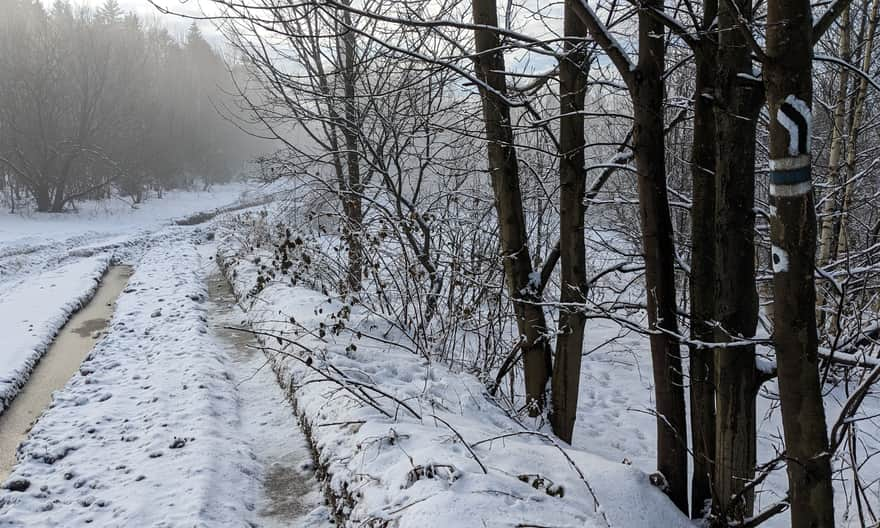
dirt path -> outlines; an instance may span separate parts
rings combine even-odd
[[[31,425],[51,401],[53,392],[62,388],[77,370],[102,334],[112,316],[115,306],[115,301],[124,288],[131,273],[130,266],[111,266],[103,278],[91,301],[73,315],[59,333],[46,353],[40,360],[27,382],[0,418],[0,483],[6,479],[16,462],[15,454],[18,446],[26,437]]]
[[[293,411],[280,387],[266,358],[250,334],[225,328],[227,326],[240,326],[245,316],[236,303],[228,283],[218,269],[209,279],[209,308],[211,330],[220,345],[227,348],[236,370],[240,415],[240,428],[263,471],[255,481],[256,509],[260,527],[284,527],[313,528],[334,526],[328,522],[328,511],[323,505],[323,497],[311,466],[311,455],[305,438],[301,432]]]

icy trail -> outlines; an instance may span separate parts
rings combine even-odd
[[[32,423],[50,402],[54,391],[62,388],[73,374],[77,372],[81,363],[91,350],[106,327],[113,312],[116,299],[124,287],[131,273],[131,268],[126,266],[113,266],[106,273],[92,299],[67,322],[31,375],[29,381],[0,417],[0,481],[5,480],[15,463],[15,451],[18,445],[26,436]]]
[[[209,332],[206,272],[209,266],[193,244],[171,239],[147,249],[120,297],[107,335],[102,338],[63,389],[58,391],[17,452],[18,463],[0,493],[0,527],[56,526],[157,527],[184,526],[215,527],[256,525],[255,496],[252,483],[261,474],[252,445],[241,438],[239,403],[230,356]]]
[[[196,238],[200,228],[173,226],[174,218],[190,218],[199,211],[207,211],[200,216],[213,217],[218,211],[236,209],[269,199],[272,189],[249,189],[244,183],[217,187],[213,192],[171,192],[163,200],[151,200],[135,208],[121,201],[83,203],[79,211],[60,214],[0,215],[0,415],[19,391],[59,330],[76,310],[91,298],[102,275],[110,264],[137,264],[148,247],[169,243],[174,240],[182,243]]]
[[[0,358],[0,415],[23,386],[34,367],[49,347],[56,333],[61,329],[73,312],[90,299],[110,261],[110,255],[99,255],[81,259],[42,274],[31,284],[25,284],[4,293],[0,291]]]
[[[311,454],[306,440],[301,432],[293,411],[276,380],[270,365],[251,334],[231,329],[240,326],[246,315],[239,307],[228,283],[218,269],[209,278],[209,299],[208,308],[210,332],[217,342],[227,350],[232,362],[239,403],[240,426],[243,439],[249,444],[260,468],[260,479],[251,481],[259,526],[268,528],[294,526],[300,528],[312,528],[332,526],[328,521],[329,511],[323,504],[323,497],[312,469]]]

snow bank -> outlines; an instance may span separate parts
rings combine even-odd
[[[6,486],[23,491],[0,490],[0,525],[23,526],[206,526],[237,526],[252,515],[247,493],[241,493],[242,485],[255,470],[248,446],[236,434],[238,407],[227,357],[207,333],[206,290],[201,261],[195,247],[187,243],[171,242],[148,249],[119,300],[110,330],[42,416],[18,451],[19,462]]]
[[[648,475],[629,465],[601,458],[583,450],[564,448],[552,436],[524,429],[492,402],[477,379],[465,373],[453,373],[398,346],[366,338],[370,334],[396,340],[383,324],[356,307],[344,306],[339,299],[276,281],[268,285],[249,306],[248,318],[256,331],[266,333],[263,340],[280,381],[289,388],[316,453],[338,518],[351,526],[389,526],[425,528],[519,526],[590,527],[630,527],[661,526],[669,528],[693,526],[658,489],[649,484]],[[237,248],[221,248],[221,261],[241,300],[256,283],[257,268],[251,255],[236,255]],[[332,327],[342,317],[350,329],[336,335]]]
[[[0,319],[3,331],[0,347],[0,413],[3,412],[27,380],[36,364],[45,353],[56,335],[73,313],[92,297],[103,274],[109,265],[110,255],[105,254],[78,260],[72,263],[41,274],[29,281],[20,284],[14,289],[0,296]]]

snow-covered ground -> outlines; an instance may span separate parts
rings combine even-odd
[[[652,471],[656,466],[656,424],[650,349],[647,339],[608,319],[589,320],[586,329],[577,418],[573,435],[575,447],[591,451],[611,460],[625,460],[644,471]],[[880,393],[875,389],[870,391],[853,422],[855,434],[850,446],[837,451],[831,460],[836,473],[834,498],[837,527],[862,527],[852,482],[853,464],[858,466],[865,492],[861,498],[863,510],[880,505],[880,460],[876,455],[880,450]],[[757,461],[760,466],[775,460],[784,448],[777,384],[775,379],[764,383],[757,397]],[[845,377],[833,371],[829,374],[824,393],[826,419],[829,431],[838,419],[842,406],[868,371],[856,369]],[[788,485],[785,465],[779,465],[755,490],[755,513],[786,499]],[[594,272],[611,267],[615,262],[613,257],[603,261],[600,240],[592,240]],[[762,523],[766,528],[786,528],[792,525],[789,513],[784,512]],[[619,288],[632,279],[631,275],[611,274],[605,279]],[[634,302],[639,302],[637,289],[628,292]],[[759,347],[758,354],[771,355],[769,350]],[[870,515],[865,514],[870,526]],[[770,337],[765,333],[757,337]]]
[[[89,295],[111,261],[133,264],[135,272],[120,297],[108,332],[33,428],[18,452],[19,462],[0,494],[0,526],[289,526],[326,528],[331,514],[353,526],[444,527],[538,526],[620,528],[693,526],[648,479],[655,463],[655,434],[649,352],[645,339],[603,319],[589,322],[574,447],[564,447],[551,436],[518,423],[488,396],[480,380],[423,358],[394,343],[401,337],[373,316],[335,296],[278,281],[270,283],[254,300],[246,296],[256,283],[258,263],[221,221],[193,227],[172,225],[172,219],[238,202],[238,196],[220,194],[213,201],[195,198],[139,221],[72,213],[70,229],[52,218],[24,218],[55,230],[40,238],[32,225],[0,248],[0,269],[13,272],[0,281],[0,335],[5,336],[0,347],[0,401],[11,398],[63,322]],[[875,394],[868,396],[854,448],[865,475],[880,475],[876,419],[880,406]],[[759,397],[759,461],[771,460],[780,446],[777,402],[770,382]],[[785,473],[780,469],[760,486],[756,506],[764,508],[785,494]],[[835,499],[840,526],[858,526],[850,490],[840,480]],[[828,420],[832,423],[851,388],[843,384],[828,388]],[[226,273],[246,311],[241,311],[224,287],[214,256],[219,246]],[[246,320],[259,332],[268,356],[255,348],[253,337],[231,329]],[[326,508],[310,463],[314,449],[326,492],[335,502]],[[789,526],[787,513],[766,523],[772,528]],[[305,435],[285,397],[292,395]],[[834,464],[845,468],[847,455],[839,454]],[[868,494],[880,486],[866,481]],[[75,234],[88,228],[94,237]]]
[[[207,255],[214,251],[185,240],[170,238],[147,247],[119,300],[107,334],[34,426],[27,440],[19,447],[19,462],[0,494],[0,526],[247,526],[288,525],[291,517],[295,526],[325,526],[327,517],[316,482],[310,485],[310,452],[302,437],[297,437],[296,419],[271,373],[257,355],[248,355],[221,328],[240,321],[241,314],[221,305],[226,299],[208,297],[208,275],[220,273]],[[191,238],[197,244],[203,237],[193,231]],[[294,505],[290,496],[299,495]]]
[[[243,344],[231,339],[223,328],[242,320],[228,298],[208,299],[208,276],[219,276],[208,237],[212,226],[176,226],[174,220],[258,201],[265,191],[234,184],[208,193],[174,193],[132,209],[127,205],[81,207],[77,213],[0,217],[0,363],[0,402],[11,399],[71,313],[89,298],[110,263],[125,263],[134,266],[134,274],[118,299],[112,322],[86,361],[35,424],[17,452],[18,463],[0,491],[0,526],[270,526],[274,525],[327,526],[327,511],[311,470],[311,452],[297,428],[295,416],[274,376],[256,354],[242,353]]]
[[[589,325],[584,349],[597,348],[584,358],[581,376],[581,395],[574,435],[576,447],[590,450],[612,460],[630,460],[637,467],[649,471],[655,464],[656,426],[652,412],[654,408],[650,353],[645,342],[637,336],[623,332],[613,322],[599,321]],[[875,506],[880,499],[880,462],[875,455],[880,449],[880,395],[874,390],[867,397],[855,420],[857,436],[852,446],[868,495],[861,500]],[[759,465],[773,461],[783,447],[781,418],[776,380],[765,383],[757,398],[758,439],[757,456]],[[835,513],[840,527],[861,527],[852,485],[843,478],[836,478],[835,483]],[[756,512],[785,499],[788,484],[784,466],[779,466],[756,490]],[[825,392],[826,419],[830,430],[840,414],[843,403],[856,387],[832,376]],[[852,477],[852,461],[847,447],[836,453],[831,461],[839,476]],[[768,528],[787,528],[792,524],[787,511],[761,524]]]
[[[59,392],[20,448],[19,462],[9,480],[27,490],[2,494],[1,520],[23,526],[79,526],[90,522],[98,526],[167,526],[236,520],[248,506],[246,496],[223,484],[238,478],[237,473],[256,471],[244,447],[226,424],[237,415],[232,379],[227,362],[209,342],[205,302],[207,295],[198,254],[193,246],[173,244],[148,250],[119,299],[110,330],[63,391]]]
[[[255,499],[254,503],[258,526],[268,528],[296,527],[301,528],[319,528],[332,526],[318,481],[315,477],[310,448],[298,425],[295,413],[278,382],[266,356],[251,333],[239,331],[246,316],[237,303],[229,283],[216,266],[210,266],[213,270],[210,278],[209,295],[210,334],[215,337],[215,341],[230,357],[239,403],[240,436],[250,445],[260,471],[257,477],[242,484]]]
[[[0,345],[0,413],[15,395],[55,335],[71,315],[94,291],[101,276],[111,262],[136,262],[145,249],[158,241],[188,239],[193,228],[171,227],[175,219],[200,212],[257,199],[262,191],[243,184],[230,184],[205,192],[171,192],[161,200],[152,199],[134,208],[123,202],[85,202],[77,212],[57,214],[0,215]]]
[[[128,233],[137,230],[153,230],[164,225],[175,219],[182,218],[197,212],[206,211],[245,199],[248,193],[258,192],[251,186],[243,183],[217,185],[206,191],[185,191],[179,190],[166,192],[161,199],[152,196],[139,205],[119,198],[102,201],[78,202],[76,211],[61,213],[39,213],[33,212],[9,214],[0,214],[0,243],[16,246],[32,245],[42,245],[51,241],[79,236],[85,239],[97,235]]]
[[[401,337],[355,307],[347,307],[337,297],[273,282],[258,297],[248,315],[257,327],[282,337],[281,343],[267,337],[267,344],[279,350],[275,367],[297,398],[327,470],[331,473],[330,488],[355,524],[390,519],[402,526],[458,524],[566,526],[573,519],[587,526],[604,524],[587,506],[593,501],[572,465],[560,464],[562,457],[555,447],[547,448],[546,437],[525,433],[484,395],[484,385],[459,372],[450,373],[441,365],[428,363],[399,347],[352,338],[358,333],[380,335],[393,342]],[[606,318],[588,322],[574,449],[565,450],[595,490],[601,510],[614,526],[669,526],[690,524],[667,510],[668,502],[655,502],[643,478],[656,467],[656,434],[650,352],[647,339]],[[875,508],[880,494],[880,398],[872,390],[854,421],[851,445],[835,452],[835,510],[839,526],[862,526],[857,509]],[[776,382],[765,383],[757,399],[759,465],[775,459],[784,448]],[[560,500],[538,512],[522,505],[535,498],[495,478],[495,472],[550,481],[578,494],[579,510]],[[855,389],[854,381],[831,371],[826,388],[826,413],[829,430],[838,418],[843,403]],[[756,489],[756,513],[777,503],[786,497],[787,479],[784,466],[778,466]],[[244,295],[257,283],[254,255],[235,255],[233,250],[228,257],[239,294]],[[476,498],[475,481],[509,499],[503,512],[484,498]],[[790,515],[785,511],[762,524],[771,528],[790,527]],[[330,328],[351,308],[346,324],[355,329],[335,336]],[[864,492],[852,488],[852,464],[858,464]],[[486,453],[484,439],[515,433],[501,442],[490,442],[497,450]],[[633,275],[611,274],[606,279],[624,284],[633,280]],[[639,303],[638,288],[630,288],[624,295]],[[614,263],[595,261],[596,272]],[[396,490],[407,489],[403,498]]]
[[[486,394],[484,385],[470,375],[452,372],[393,344],[394,334],[357,306],[344,305],[338,298],[280,281],[270,283],[249,305],[248,317],[256,330],[276,337],[264,336],[265,345],[275,351],[274,369],[293,395],[327,477],[327,488],[336,501],[336,512],[345,515],[351,525],[383,525],[419,528],[529,526],[580,527],[692,527],[661,491],[649,483],[649,475],[624,462],[599,456],[591,449],[564,449],[549,435],[528,431],[508,416]],[[222,251],[227,272],[242,299],[256,283],[257,265],[252,254],[237,255],[234,245]],[[343,317],[350,329],[336,335],[330,328]],[[357,335],[384,335],[385,343]]]
[[[0,214],[0,295],[14,284],[33,277],[37,273],[55,268],[71,259],[111,251],[122,251],[133,246],[141,246],[152,234],[176,221],[201,212],[215,211],[220,208],[259,201],[270,190],[243,183],[234,183],[215,187],[207,191],[173,191],[166,193],[162,199],[152,198],[135,206],[120,199],[105,201],[80,203],[76,212],[46,213]]]
[[[26,380],[36,363],[46,351],[54,336],[77,309],[92,296],[110,260],[110,254],[102,254],[80,259],[41,274],[36,284],[20,284],[16,287],[0,294],[0,333],[3,337],[0,347],[0,414],[4,410]]]

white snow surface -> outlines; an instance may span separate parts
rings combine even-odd
[[[215,266],[211,266],[211,295],[209,305],[209,333],[231,359],[239,405],[240,435],[252,448],[254,459],[259,466],[259,477],[248,480],[241,489],[255,497],[256,524],[263,528],[281,528],[294,526],[298,528],[319,528],[332,526],[319,483],[314,474],[310,448],[298,424],[295,414],[256,340],[251,334],[237,330],[245,319],[245,315],[237,304],[226,279]]]
[[[80,203],[76,212],[54,213],[0,214],[0,293],[42,271],[53,269],[70,260],[109,251],[123,251],[134,246],[137,251],[151,235],[180,219],[202,212],[214,211],[220,208],[253,202],[271,191],[255,188],[242,182],[213,187],[210,191],[170,191],[162,199],[152,198],[135,206],[120,199]]]
[[[646,339],[607,319],[597,319],[589,322],[586,328],[577,417],[574,433],[574,447],[589,450],[611,460],[626,460],[642,471],[653,471],[656,466],[656,423],[650,348]],[[862,526],[851,482],[853,454],[866,490],[864,501],[876,512],[880,493],[880,459],[875,454],[880,451],[880,387],[871,390],[854,420],[856,441],[852,445],[852,454],[846,446],[833,454],[835,526],[853,528]],[[759,466],[773,460],[784,447],[778,387],[775,379],[763,384],[757,398],[757,458]],[[855,388],[832,371],[825,386],[824,396],[826,419],[829,432],[838,418],[842,407]],[[756,490],[755,514],[785,499],[789,487],[784,465],[774,471]],[[772,350],[759,345],[755,366],[766,372],[776,362]],[[761,524],[764,528],[791,528],[791,518],[787,510]],[[598,251],[594,251],[593,270],[607,269],[615,264],[615,257],[604,260]],[[616,274],[606,275],[602,280],[618,288],[630,281],[632,276]],[[770,336],[759,326],[758,339],[766,339]],[[600,248],[600,240],[590,240],[587,247]],[[664,526],[659,523],[649,523],[644,526]],[[630,292],[638,299],[639,291]],[[867,521],[872,523],[870,515],[866,514]]]
[[[104,203],[85,202],[76,213],[15,215],[9,214],[0,215],[0,414],[17,393],[62,326],[79,307],[91,298],[103,273],[109,264],[118,262],[135,264],[145,249],[154,243],[189,239],[195,229],[167,225],[177,218],[236,204],[248,203],[257,199],[263,191],[250,188],[242,184],[229,184],[204,192],[170,192],[161,200],[153,199],[143,203],[136,209],[121,201]]]
[[[64,389],[56,393],[52,404],[43,414],[18,452],[19,462],[9,480],[25,479],[31,483],[26,492],[0,491],[0,526],[245,526],[252,517],[255,498],[247,484],[259,473],[258,463],[238,430],[240,417],[233,373],[229,369],[229,356],[208,333],[204,263],[193,244],[174,241],[148,249],[120,298],[109,330]]]
[[[93,294],[101,277],[109,264],[110,256],[105,254],[81,259],[41,274],[33,283],[21,284],[9,291],[0,293],[0,360],[0,413],[2,413],[27,379],[36,364],[48,348],[57,333],[75,311],[79,309]]]
[[[86,238],[91,234],[98,235],[129,233],[134,230],[155,229],[185,216],[242,200],[251,187],[241,182],[215,186],[206,191],[194,191],[178,190],[166,192],[162,198],[151,197],[140,204],[133,204],[121,198],[101,201],[89,201],[78,203],[76,212],[44,213],[31,212],[0,215],[0,242],[17,246],[30,246],[75,236]]]
[[[284,467],[307,473],[307,465],[294,462],[305,448],[280,394],[266,387],[275,375],[255,369],[259,355],[242,364],[218,339],[206,297],[206,279],[213,269],[213,245],[192,246],[204,238],[201,228],[130,224],[114,231],[112,219],[95,220],[96,241],[64,230],[63,221],[35,219],[53,226],[44,239],[30,238],[38,229],[28,227],[12,246],[0,245],[0,368],[9,369],[10,338],[21,344],[14,358],[27,358],[43,348],[75,307],[88,296],[110,261],[135,264],[136,272],[120,299],[108,333],[37,423],[21,449],[12,478],[31,482],[24,493],[0,489],[0,526],[271,526],[261,513],[268,503],[264,484],[278,457],[289,458]],[[374,520],[390,520],[402,527],[486,527],[517,525],[600,527],[631,527],[694,527],[646,478],[655,466],[656,429],[648,341],[604,319],[591,322],[587,329],[575,444],[562,450],[547,437],[530,433],[493,403],[479,380],[408,353],[403,347],[357,338],[352,331],[320,336],[317,329],[343,306],[339,298],[275,281],[250,306],[246,317],[260,330],[279,333],[312,351],[266,338],[266,345],[284,350],[272,360],[281,381],[291,389],[329,479],[327,488],[342,499],[337,505],[353,527]],[[858,461],[867,480],[880,474],[879,438],[880,395],[873,389],[858,417]],[[781,445],[777,389],[770,381],[758,397],[758,462],[771,460]],[[222,253],[241,299],[256,283],[257,265],[228,239]],[[365,388],[391,418],[363,404],[320,373],[331,369],[348,387],[373,384],[412,408],[421,418],[415,418],[399,403]],[[841,480],[834,484],[838,526],[859,526],[851,490]],[[773,473],[758,489],[757,510],[783,498],[787,485],[784,468]],[[852,387],[828,384],[825,415],[831,425]],[[349,326],[369,335],[383,335],[386,327],[354,306]],[[291,525],[324,527],[326,513],[318,507]],[[834,455],[834,468],[848,473],[849,454],[844,450]],[[786,512],[765,523],[770,528],[790,526],[790,516]],[[871,500],[880,493],[880,480],[865,482]],[[598,514],[579,470],[601,503]],[[287,322],[292,315],[301,327],[297,336]],[[546,494],[546,487],[564,490],[562,498]],[[199,203],[201,210],[221,204]],[[487,470],[484,474],[468,446]],[[594,262],[600,270],[610,263]],[[507,434],[512,436],[474,445]]]
[[[529,526],[638,528],[650,526],[693,527],[660,490],[650,485],[648,475],[629,464],[597,455],[588,439],[579,449],[566,446],[550,435],[526,429],[504,413],[487,395],[483,384],[469,374],[449,371],[445,366],[427,361],[400,346],[357,337],[357,333],[380,335],[388,328],[354,305],[346,331],[321,335],[322,324],[333,325],[330,316],[344,308],[341,299],[282,282],[272,282],[249,305],[248,318],[256,330],[281,336],[282,341],[266,337],[265,345],[275,350],[274,367],[282,382],[289,386],[328,477],[327,486],[337,500],[337,512],[347,517],[349,527],[389,521],[400,528]],[[256,284],[257,268],[254,255],[240,254],[230,238],[231,247],[220,246],[227,273],[241,298]],[[364,403],[353,394],[369,395],[388,416]],[[599,503],[597,512],[588,485],[594,490]],[[290,317],[300,326],[295,334]],[[386,335],[392,343],[401,336]],[[563,493],[553,497],[547,490]]]

